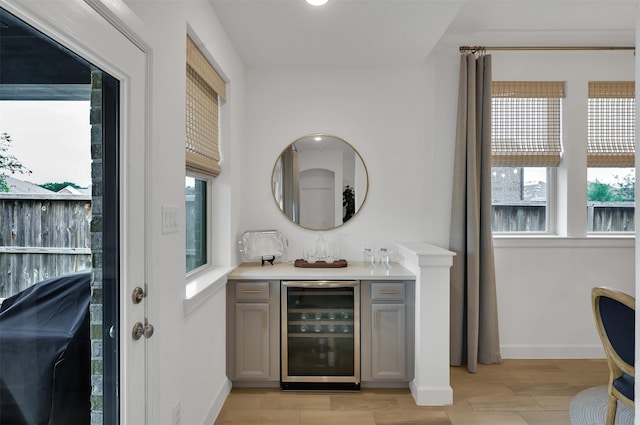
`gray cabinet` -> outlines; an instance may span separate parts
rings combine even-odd
[[[235,379],[267,379],[269,376],[269,351],[270,345],[268,328],[269,318],[269,307],[268,303],[236,303],[235,310]]]
[[[373,319],[371,341],[371,373],[372,379],[390,379],[401,380],[406,379],[406,310],[404,304],[372,304],[372,313]]]
[[[377,282],[365,281],[362,286],[362,381],[390,381],[405,382],[413,378],[413,282]]]
[[[279,340],[278,336],[279,324],[279,281],[237,281],[227,284],[227,372],[230,380],[262,381],[279,380]]]
[[[414,290],[415,282],[410,280],[394,281],[383,280],[379,281],[363,280],[360,286],[360,351],[361,381],[364,386],[369,382],[373,386],[405,386],[414,377]],[[281,280],[231,280],[227,286],[227,375],[238,386],[277,386],[280,382],[280,304]]]

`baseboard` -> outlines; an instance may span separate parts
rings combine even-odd
[[[417,405],[422,406],[440,406],[453,404],[453,389],[449,386],[418,386],[413,379],[409,384],[410,390]]]
[[[214,399],[212,404],[206,417],[202,423],[202,425],[210,425],[214,423],[222,408],[224,403],[230,392],[232,387],[232,383],[229,379],[225,379],[225,380],[217,392],[217,395]]]
[[[394,388],[392,389],[401,388],[409,388],[409,382],[407,381],[361,381],[361,388]]]
[[[276,381],[232,381],[232,386],[235,388],[280,388],[280,380]]]
[[[501,357],[504,359],[583,359],[604,358],[604,352],[601,345],[501,345]]]

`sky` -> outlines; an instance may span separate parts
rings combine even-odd
[[[8,133],[12,140],[8,153],[15,156],[24,166],[31,170],[32,174],[10,174],[12,177],[38,184],[50,182],[71,182],[83,187],[88,187],[91,183],[90,132],[89,116],[90,108],[89,101],[0,101],[0,133]]]
[[[594,167],[588,168],[587,177],[587,181],[595,181],[597,178],[598,182],[611,184],[620,183],[624,177],[630,174],[635,177],[634,168],[607,168]],[[524,183],[530,183],[547,180],[546,173],[546,168],[538,167],[527,167],[524,171]]]
[[[594,181],[596,180],[601,183],[606,183],[611,184],[622,183],[625,176],[631,175],[635,181],[635,168],[605,168],[593,167],[588,169],[587,176],[588,181]]]

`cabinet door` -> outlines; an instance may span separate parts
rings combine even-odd
[[[406,308],[404,304],[372,304],[372,350],[371,354],[372,368],[372,379],[380,379],[401,380],[406,379]]]
[[[235,377],[239,379],[265,379],[269,377],[269,353],[270,349],[269,336],[269,303],[236,303],[235,332],[236,343],[235,362]]]

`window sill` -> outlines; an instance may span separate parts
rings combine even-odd
[[[229,266],[225,267],[215,267],[204,271],[190,278],[186,286],[185,299],[183,300],[184,316],[187,317],[208,299],[212,295],[222,288],[226,286],[228,274],[235,269],[235,266]]]
[[[635,248],[635,233],[631,234],[592,234],[582,237],[571,237],[552,235],[548,234],[542,235],[525,235],[521,234],[513,235],[494,235],[494,247],[497,248],[568,248]]]

